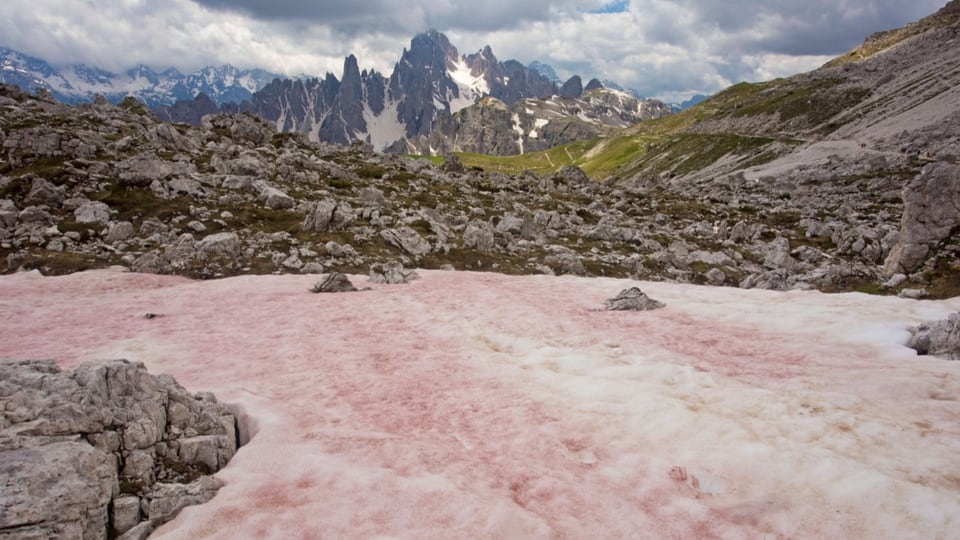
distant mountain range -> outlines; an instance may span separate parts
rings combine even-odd
[[[38,88],[46,89],[59,101],[71,104],[90,101],[98,94],[115,103],[128,96],[134,96],[152,108],[163,105],[171,105],[179,100],[192,99],[200,93],[206,94],[214,103],[238,103],[251,98],[253,94],[280,76],[261,69],[243,70],[229,65],[206,67],[194,73],[184,74],[172,68],[158,72],[142,64],[120,74],[80,64],[56,68],[45,61],[10,49],[0,47],[0,83],[14,84],[27,91],[33,92]]]
[[[613,129],[669,114],[675,110],[658,100],[645,100],[620,89],[618,85],[592,80],[586,84],[576,75],[561,84],[554,69],[540,61],[526,66],[514,60],[499,61],[489,46],[473,54],[461,55],[444,34],[432,30],[415,36],[388,78],[374,70],[361,70],[356,56],[346,57],[341,80],[329,72],[322,78],[284,78],[263,70],[241,70],[232,66],[208,67],[187,76],[174,69],[157,72],[143,65],[119,74],[77,64],[58,69],[44,61],[7,49],[0,49],[0,82],[15,84],[28,91],[45,88],[58,100],[68,103],[90,101],[99,93],[115,104],[130,94],[147,104],[161,120],[199,125],[202,116],[216,112],[249,113],[273,123],[279,131],[302,133],[314,141],[348,144],[358,141],[370,143],[375,149],[396,152],[434,153],[454,150],[512,155],[607,134]]]

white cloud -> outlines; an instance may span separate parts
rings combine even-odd
[[[447,34],[461,52],[473,52],[489,44],[500,59],[540,60],[554,66],[561,75],[608,78],[648,95],[672,99],[698,93],[711,93],[739,80],[761,80],[811,69],[853,46],[874,31],[895,27],[935,11],[945,0],[917,0],[907,3],[896,0],[812,0],[805,2],[785,0],[633,0],[616,13],[589,13],[612,3],[607,0],[492,0],[482,4],[452,0],[375,0],[361,3],[350,0],[299,1],[283,0],[4,0],[4,17],[0,19],[0,44],[59,64],[81,62],[120,72],[140,62],[158,68],[173,66],[186,71],[213,64],[229,63],[242,67],[259,67],[290,75],[340,73],[345,55],[356,54],[362,68],[372,68],[388,74],[413,35],[431,27]]]

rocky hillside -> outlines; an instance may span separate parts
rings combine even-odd
[[[544,99],[524,99],[510,106],[491,96],[454,114],[439,117],[429,135],[408,139],[405,146],[397,149],[410,154],[440,154],[448,152],[465,152],[503,156],[515,155],[545,150],[559,145],[611,135],[624,128],[645,120],[662,117],[672,113],[670,107],[657,100],[639,100],[625,93],[604,88],[597,82],[591,90],[576,89],[570,92],[571,98],[557,95]]]
[[[141,104],[131,99],[116,107],[104,101],[71,107],[5,87],[0,94],[0,252],[7,273],[34,267],[48,274],[118,264],[137,271],[212,277],[244,273],[345,271],[364,272],[374,263],[399,261],[410,267],[621,276],[747,287],[896,290],[925,288],[933,296],[956,294],[956,262],[926,268],[944,250],[919,237],[934,252],[922,255],[923,267],[884,285],[879,266],[898,244],[902,185],[912,178],[912,169],[894,169],[885,178],[853,177],[829,191],[815,184],[787,187],[774,178],[754,181],[742,176],[698,189],[630,182],[594,183],[576,166],[541,175],[530,172],[514,176],[466,168],[452,155],[443,163],[374,153],[365,146],[342,147],[308,142],[302,135],[277,133],[273,126],[249,115],[206,116],[200,128],[158,122]],[[920,176],[950,188],[955,169],[944,165]]]
[[[907,27],[872,36],[864,45],[813,72],[759,84],[738,84],[679,114],[636,125],[614,136],[562,146],[542,153],[507,159],[466,156],[467,164],[505,172],[533,170],[545,175],[566,165],[579,165],[591,178],[647,191],[663,190],[702,202],[712,215],[727,216],[744,208],[769,208],[778,213],[798,216],[796,231],[783,234],[794,248],[813,238],[831,238],[826,253],[832,256],[848,251],[877,250],[888,277],[899,273],[932,275],[955,288],[960,286],[956,262],[959,258],[955,169],[960,151],[960,49],[953,46],[960,33],[960,2],[954,0],[936,13]],[[885,236],[901,227],[901,200],[908,202],[903,241],[889,256]]]

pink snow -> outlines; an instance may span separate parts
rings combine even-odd
[[[52,358],[68,368],[88,359],[127,358],[174,377],[192,391],[211,391],[241,414],[247,443],[218,475],[226,484],[210,503],[188,508],[154,535],[158,538],[893,538],[956,538],[960,521],[960,363],[918,356],[904,346],[907,326],[960,310],[960,299],[923,302],[858,294],[782,293],[620,280],[429,271],[409,285],[374,285],[370,292],[310,295],[316,276],[248,276],[212,281],[193,281],[176,277],[95,271],[54,278],[28,273],[0,277],[0,359]],[[604,300],[635,284],[668,307],[643,313],[598,311]]]

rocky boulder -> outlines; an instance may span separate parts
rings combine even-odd
[[[215,255],[229,257],[234,257],[238,255],[242,246],[239,236],[235,233],[231,232],[223,232],[209,235],[200,240],[198,244],[198,248],[205,253],[209,255]]]
[[[402,263],[395,261],[374,264],[370,266],[369,281],[373,283],[398,284],[405,284],[420,278],[419,274],[414,270],[404,269]]]
[[[622,291],[615,297],[604,302],[607,310],[612,311],[645,311],[658,309],[666,306],[663,303],[650,298],[637,287],[633,287]]]
[[[888,277],[898,273],[912,273],[921,268],[933,248],[960,228],[960,165],[945,163],[935,163],[925,167],[919,176],[904,187],[902,194],[904,208],[901,223],[899,239],[885,260],[884,273]]]
[[[385,229],[380,232],[380,236],[389,244],[415,257],[425,255],[431,251],[431,244],[412,228],[403,226],[395,229]]]
[[[301,229],[305,231],[317,231],[321,232],[342,230],[352,224],[356,218],[356,214],[348,203],[340,203],[331,199],[326,199],[316,203],[313,207],[307,214],[301,225]]]
[[[311,290],[311,292],[318,293],[329,293],[354,292],[358,290],[352,283],[346,275],[334,272],[325,276],[323,280],[317,282]]]
[[[0,538],[116,538],[135,528],[148,531],[173,517],[182,506],[210,500],[220,482],[208,476],[223,467],[237,450],[237,422],[228,409],[209,394],[191,395],[169,376],[151,376],[142,364],[120,360],[81,366],[72,371],[62,371],[51,361],[0,362]],[[182,497],[158,507],[155,500],[174,490],[190,495],[203,491],[204,497]]]
[[[97,201],[85,202],[74,211],[74,215],[77,223],[90,224],[107,224],[110,220],[110,207],[105,203]]]
[[[910,329],[912,335],[908,342],[907,346],[916,350],[919,355],[929,355],[951,360],[960,360],[960,313],[953,313],[943,320],[922,323],[918,326]]]

